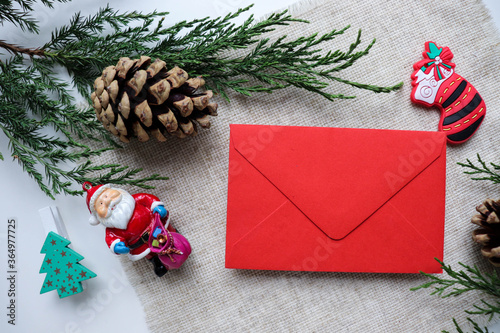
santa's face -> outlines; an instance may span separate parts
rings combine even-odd
[[[135,206],[135,200],[129,193],[121,189],[108,188],[100,194],[98,198],[95,200],[94,207],[97,220],[106,227],[122,229],[126,229],[129,221],[132,216]]]

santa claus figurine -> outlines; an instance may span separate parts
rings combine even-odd
[[[170,269],[179,268],[192,251],[188,241],[169,224],[169,212],[165,209],[164,204],[156,196],[145,193],[140,193],[132,195],[123,189],[115,188],[110,185],[101,185],[93,186],[90,182],[85,182],[82,187],[87,193],[86,202],[91,214],[89,221],[91,225],[103,224],[106,228],[106,235],[105,240],[111,251],[116,254],[127,254],[131,261],[135,261],[145,257],[153,263],[156,275],[162,276]]]

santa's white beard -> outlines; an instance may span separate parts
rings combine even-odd
[[[118,190],[121,194],[121,196],[111,202],[109,206],[107,215],[103,218],[97,215],[96,217],[99,222],[106,227],[122,229],[126,229],[135,208],[135,201],[133,197],[127,192],[123,190],[119,189]]]

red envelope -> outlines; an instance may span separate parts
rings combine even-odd
[[[433,258],[443,259],[443,252],[445,201],[446,137],[440,132],[250,125],[231,125],[230,141],[226,249],[226,268],[270,270],[411,273],[441,273],[441,267]]]

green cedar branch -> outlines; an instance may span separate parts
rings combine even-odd
[[[500,183],[500,173],[497,171],[500,170],[500,165],[490,162],[489,164],[482,160],[479,154],[477,154],[478,163],[481,165],[477,166],[468,159],[467,158],[467,163],[463,163],[459,162],[457,164],[461,166],[472,170],[470,171],[464,171],[465,174],[472,175],[485,175],[482,177],[471,177],[472,180],[488,180],[496,184]]]
[[[450,266],[435,258],[440,264],[447,277],[443,277],[421,272],[421,274],[429,278],[429,281],[419,286],[409,289],[413,291],[422,289],[433,288],[431,295],[437,295],[442,298],[455,297],[471,291],[478,291],[494,297],[496,301],[490,302],[480,299],[481,305],[474,305],[474,310],[466,310],[466,314],[486,315],[490,321],[496,316],[500,315],[500,278],[495,270],[490,273],[484,273],[479,270],[477,266],[472,267],[459,262],[459,264],[465,270],[455,270]],[[476,322],[469,318],[466,319],[473,325],[474,331],[478,333],[489,332],[486,327],[481,328]],[[452,319],[458,332],[463,332],[455,319]]]
[[[71,187],[75,184],[90,180],[96,183],[128,184],[150,189],[149,181],[169,179],[156,174],[146,177],[137,177],[141,170],[113,164],[101,165],[93,165],[89,159],[114,148],[110,147],[93,150],[75,138],[93,140],[98,136],[110,139],[107,133],[95,119],[94,112],[91,108],[79,109],[75,106],[73,98],[67,91],[68,85],[54,77],[49,68],[41,64],[33,64],[29,67],[23,66],[23,57],[18,55],[4,63],[0,63],[0,129],[8,139],[12,156],[36,182],[44,193],[54,199],[56,194],[62,193],[76,195],[84,193]],[[42,134],[49,127],[57,134],[50,136]],[[67,167],[68,163],[77,164],[73,169]]]
[[[360,83],[343,78],[339,74],[369,52],[375,41],[358,50],[361,44],[361,30],[354,42],[345,50],[323,52],[321,46],[344,34],[348,27],[321,35],[315,34],[294,39],[283,36],[273,41],[263,36],[279,27],[294,24],[308,24],[305,20],[293,18],[285,11],[273,14],[260,22],[251,16],[238,26],[232,20],[249,10],[250,6],[216,19],[205,18],[166,24],[166,12],[155,11],[145,14],[136,11],[121,13],[107,6],[86,18],[77,12],[68,24],[53,31],[50,40],[37,48],[25,48],[7,40],[0,40],[0,48],[11,54],[11,58],[5,62],[0,61],[0,128],[8,138],[12,155],[35,180],[43,191],[52,197],[57,193],[76,194],[81,192],[70,189],[72,182],[82,182],[127,184],[150,188],[149,182],[167,178],[157,175],[139,178],[140,170],[114,164],[94,166],[88,159],[102,153],[109,148],[91,150],[82,140],[104,140],[118,146],[95,118],[92,108],[77,108],[70,93],[71,85],[57,78],[53,73],[57,66],[65,68],[72,78],[72,84],[88,101],[91,85],[105,67],[116,63],[122,57],[135,57],[145,55],[162,59],[170,66],[179,65],[193,75],[203,75],[208,86],[227,99],[229,89],[250,97],[253,93],[268,92],[293,86],[316,93],[330,100],[337,98],[354,98],[342,93],[331,93],[326,91],[332,81],[376,92],[389,92],[400,88],[401,84],[385,87]],[[37,33],[38,27],[31,14],[37,0],[0,0],[0,22],[9,22],[26,31]],[[67,162],[80,163],[74,170],[65,170],[62,166]],[[50,7],[56,2],[64,2],[68,0],[40,0],[43,5]],[[47,127],[55,130],[56,136],[41,135]],[[239,57],[238,50],[244,50]]]
[[[356,39],[345,52],[340,50],[322,53],[321,45],[343,34],[349,26],[339,30],[335,29],[323,35],[314,34],[289,40],[284,36],[272,41],[262,36],[280,27],[296,23],[307,25],[308,21],[294,18],[285,11],[273,14],[259,22],[252,15],[239,26],[231,21],[249,10],[251,6],[239,10],[226,16],[213,19],[205,18],[181,22],[165,27],[165,12],[153,12],[147,15],[136,11],[119,13],[108,6],[99,10],[96,14],[85,18],[78,13],[71,20],[69,24],[53,31],[51,40],[35,51],[40,53],[32,62],[53,65],[63,65],[73,77],[73,82],[80,92],[86,95],[90,86],[103,68],[115,63],[123,56],[135,57],[141,55],[162,59],[170,66],[178,65],[193,75],[202,75],[207,82],[207,86],[228,99],[227,91],[231,90],[249,96],[256,92],[270,92],[290,86],[299,87],[320,95],[330,100],[337,98],[354,98],[340,93],[334,94],[323,91],[329,86],[329,80],[376,92],[389,92],[399,89],[402,83],[386,87],[355,82],[338,76],[341,71],[351,66],[360,58],[367,55],[375,40],[362,50],[355,52],[361,43],[361,30]],[[248,54],[241,56],[229,56],[223,53],[247,48]]]
[[[467,320],[469,322],[473,329],[472,333],[490,333],[489,329],[486,327],[480,327],[475,321],[468,317]],[[459,333],[466,333],[459,325],[455,318],[453,318],[453,322],[455,326],[456,331]],[[443,330],[442,333],[450,333],[449,331]]]
[[[19,27],[24,31],[28,31],[34,33],[39,33],[39,28],[36,21],[32,16],[31,13],[34,10],[33,5],[38,2],[35,0],[0,0],[0,24],[3,24],[5,22],[9,22]],[[71,0],[41,0],[40,2],[47,7],[52,8],[55,2],[67,2]]]

